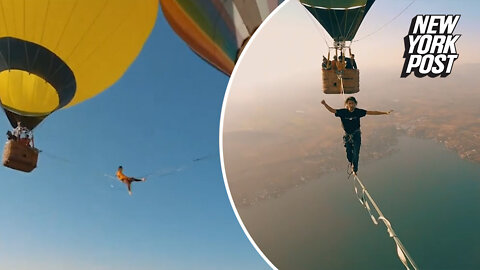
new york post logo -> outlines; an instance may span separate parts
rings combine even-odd
[[[455,45],[461,34],[453,35],[453,32],[460,18],[460,15],[417,15],[412,20],[408,35],[404,37],[405,51],[403,57],[405,60],[401,76],[403,78],[407,77],[412,71],[418,77],[425,77],[423,76],[435,77],[439,76],[444,77],[448,76],[452,70],[454,61],[459,57]]]

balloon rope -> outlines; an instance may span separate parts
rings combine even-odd
[[[173,174],[183,171],[188,168],[187,166],[183,165],[175,168],[164,169],[160,169],[155,171],[153,171],[147,174],[142,175],[141,178],[150,178],[154,176],[158,177],[162,177]]]
[[[402,11],[395,16],[389,21],[383,25],[373,32],[369,34],[358,39],[352,41],[352,42],[356,42],[364,39],[375,34],[384,28],[391,23],[408,9],[416,0],[412,0]]]
[[[327,47],[327,48],[331,48],[330,47],[326,39],[326,38],[323,27],[320,31],[319,27],[321,27],[319,23],[318,22],[309,11],[305,8],[304,9],[304,10],[307,15],[312,23],[315,27],[316,30],[321,33]],[[315,11],[316,13],[316,10]]]
[[[410,270],[409,265],[414,269],[418,270],[418,268],[413,260],[394,231],[390,222],[386,219],[378,206],[371,196],[366,188],[358,177],[355,172],[353,172],[354,178],[353,176],[354,186],[355,192],[361,204],[366,208],[370,215],[374,224],[376,225],[378,224],[377,220],[379,221],[382,220],[386,227],[390,237],[395,241],[397,248],[397,254],[407,270]],[[376,220],[371,211],[368,201],[370,201],[378,215],[378,219]],[[357,188],[356,183],[358,183],[362,190],[362,196],[359,196]]]
[[[354,24],[351,24],[347,32],[344,36],[344,38],[348,37],[353,29]],[[360,13],[361,12],[357,12],[356,11],[355,16],[353,21],[356,21],[360,15],[360,14],[364,14],[364,12]],[[347,9],[345,13],[345,16],[347,16],[349,11],[349,9]],[[358,30],[358,27],[357,28]]]
[[[339,33],[343,33],[342,29],[340,27],[341,22],[340,21],[338,17],[337,18],[337,13],[333,10],[332,9],[328,9],[330,19],[332,17],[331,13],[333,13],[333,17],[335,18],[336,24],[338,27],[338,29]],[[346,13],[345,16],[347,15]],[[339,40],[334,40],[337,41]]]
[[[341,75],[337,75],[340,80],[340,84],[342,97],[342,103],[345,102],[346,99],[344,89],[343,80],[343,76]]]

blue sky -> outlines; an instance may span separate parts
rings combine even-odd
[[[42,150],[36,170],[28,174],[1,167],[0,176],[2,187],[0,193],[0,269],[257,269],[270,269],[251,245],[237,221],[229,203],[222,176],[218,152],[218,131],[222,101],[228,78],[202,61],[175,35],[159,12],[157,23],[142,52],[123,77],[113,86],[96,97],[71,108],[55,112],[35,130],[36,146]],[[124,186],[107,175],[113,176],[118,165],[123,165],[125,174],[139,177],[153,173],[146,183],[133,183],[133,197],[129,196]],[[0,128],[5,131],[11,128],[6,118],[1,117]],[[166,172],[174,172],[169,175],[161,176]],[[192,160],[208,156],[200,161]]]

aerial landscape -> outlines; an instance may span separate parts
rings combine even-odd
[[[237,174],[230,179],[234,197],[240,207],[254,204],[265,199],[278,197],[284,192],[302,183],[317,179],[322,174],[346,169],[346,160],[343,152],[341,122],[333,117],[320,106],[321,94],[313,89],[304,92],[299,96],[289,99],[292,105],[279,103],[277,107],[270,106],[269,111],[262,114],[263,120],[258,117],[249,122],[248,113],[231,120],[233,125],[225,124],[224,144],[227,174]],[[366,163],[390,155],[399,149],[395,148],[399,136],[410,136],[433,140],[454,152],[463,159],[480,164],[480,108],[474,104],[480,97],[480,93],[473,90],[479,82],[478,78],[464,79],[467,70],[480,67],[473,65],[458,66],[458,72],[447,78],[440,80],[424,79],[423,81],[410,78],[402,79],[392,71],[382,75],[380,80],[365,78],[359,98],[359,107],[367,109],[371,108],[393,109],[394,113],[388,118],[365,118],[362,122],[363,136],[361,158]],[[341,100],[337,97],[328,97],[339,106]]]

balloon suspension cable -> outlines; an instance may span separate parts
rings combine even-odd
[[[305,12],[317,31],[318,32],[320,32],[325,42],[327,48],[331,48],[332,47],[328,45],[330,44],[328,43],[324,32],[325,32],[324,28],[322,27],[321,26],[318,22],[313,16],[307,9],[304,9]]]
[[[191,160],[192,165],[186,164],[172,168],[162,168],[143,175],[138,178],[141,178],[149,179],[154,178],[161,178],[182,172],[193,166],[197,163],[216,158],[216,155],[212,154],[209,154],[201,156],[195,158]],[[103,176],[110,179],[110,180],[114,180],[114,182],[110,183],[110,187],[116,189],[115,185],[112,183],[117,183],[118,178],[116,176],[105,173],[104,172]]]
[[[342,103],[344,103],[346,99],[344,88],[343,79],[343,69],[341,69],[336,71],[337,77],[340,82],[340,91],[341,95]],[[342,56],[342,61],[345,61],[345,55],[344,50],[345,42],[335,42],[335,46],[336,54],[337,55],[337,49],[341,50],[340,51],[340,55]],[[337,63],[343,64],[338,61],[341,60],[337,57]],[[338,45],[339,47],[339,48],[337,47]]]
[[[341,96],[342,100],[342,103],[345,102],[346,99],[344,90],[343,81],[343,77],[340,73],[340,75],[337,75],[340,81],[340,85],[342,97]]]
[[[214,154],[205,154],[207,155],[199,156],[197,157],[192,159],[188,164],[184,164],[173,168],[162,168],[151,172],[140,177],[145,178],[149,178],[156,177],[160,178],[166,176],[178,173],[183,171],[194,165],[192,164],[195,163],[202,162],[206,160],[212,159],[216,157]]]
[[[362,40],[375,34],[380,31],[384,28],[390,24],[408,9],[416,0],[412,0],[408,5],[395,16],[389,21],[381,26],[376,30],[360,38],[354,40],[351,42],[356,42]]]
[[[72,161],[68,159],[58,155],[51,153],[51,152],[35,148],[36,149],[37,149],[40,154],[44,157],[47,157],[53,160],[60,161],[64,163],[72,163]],[[33,145],[32,147],[34,147]]]
[[[184,165],[175,168],[161,169],[151,172],[151,173],[140,176],[139,178],[149,179],[154,178],[161,178],[181,172],[188,168],[189,167]],[[104,173],[103,176],[108,178],[116,183],[118,179],[117,177],[106,173]],[[115,188],[114,184],[112,182],[110,185],[111,188]]]
[[[149,173],[141,176],[141,178],[149,178],[156,177],[160,178],[166,176],[178,173],[188,168],[188,166],[184,165],[174,168],[162,169],[160,169]]]
[[[397,254],[399,258],[407,270],[411,270],[411,266],[414,270],[418,270],[418,268],[414,261],[409,254],[397,235],[388,219],[385,218],[385,217],[376,203],[373,199],[370,194],[357,175],[353,171],[353,180],[354,190],[357,198],[367,211],[371,218],[373,223],[377,226],[379,221],[382,221],[386,227],[390,237],[395,241],[397,249]],[[379,218],[377,218],[372,214],[369,202],[371,203]],[[361,190],[361,194],[360,195],[357,187],[357,183],[359,185]]]
[[[32,148],[36,149],[35,148],[35,143],[33,130],[30,130],[30,141]]]

